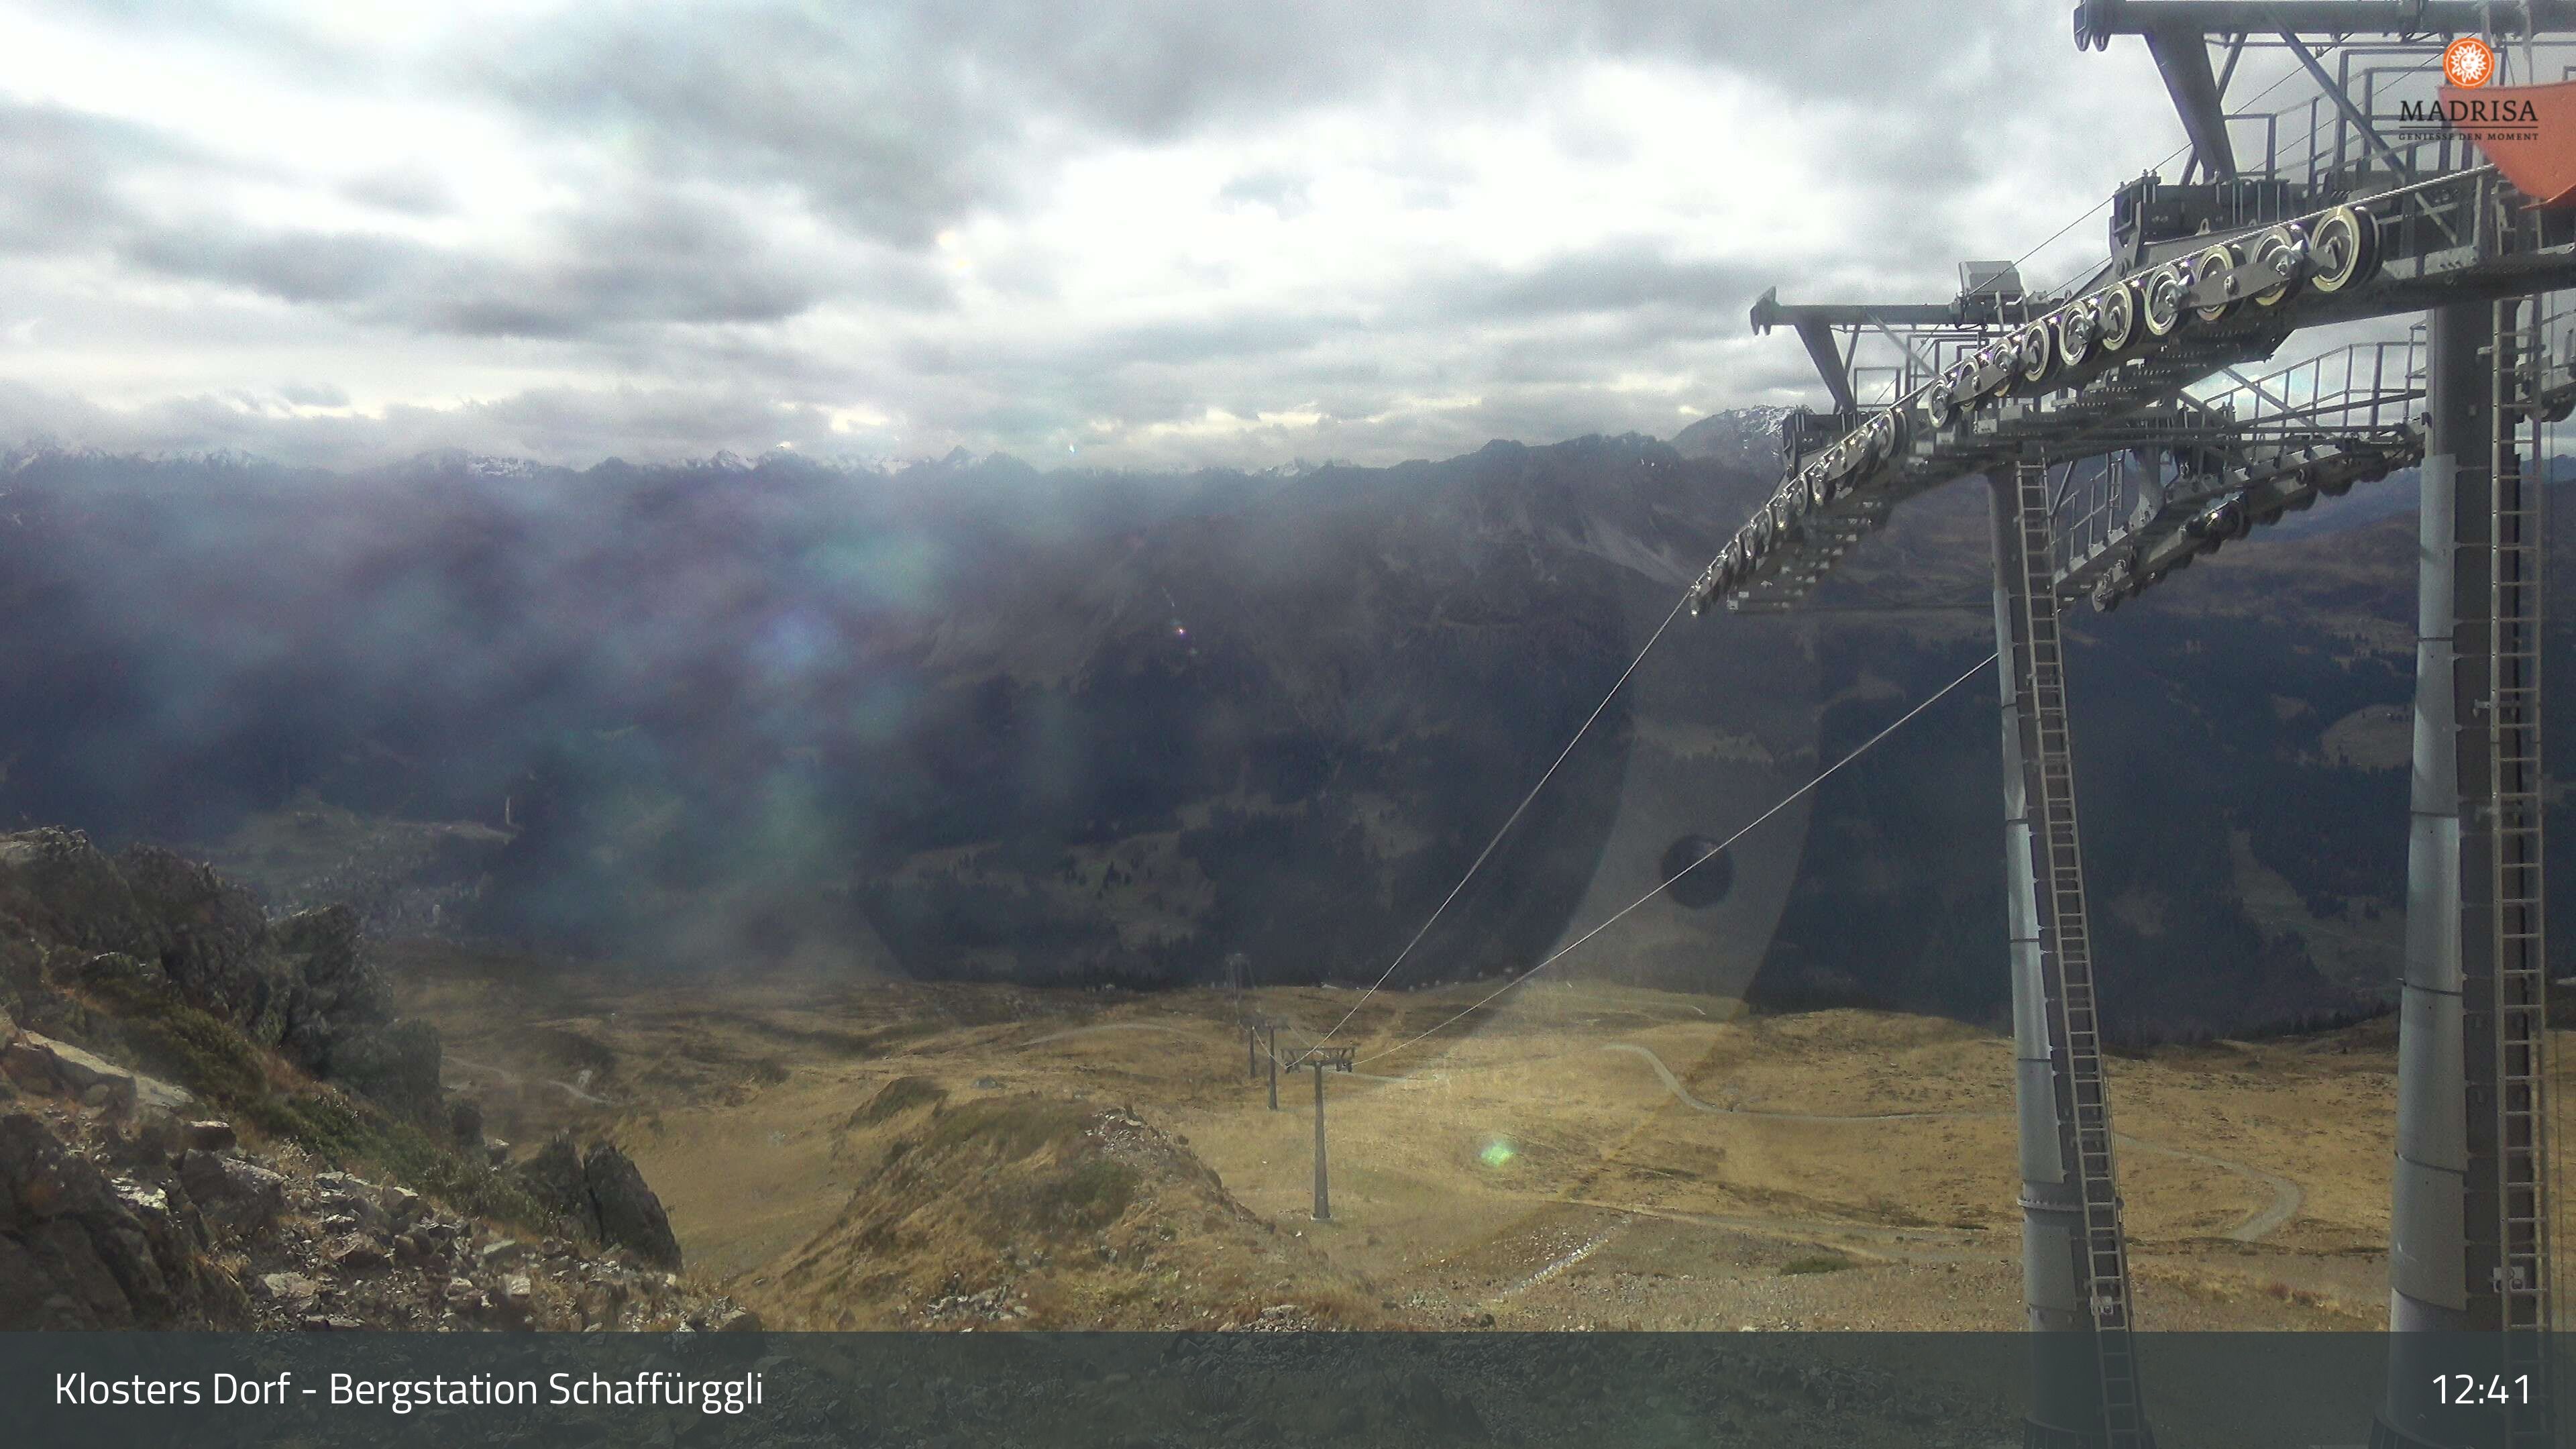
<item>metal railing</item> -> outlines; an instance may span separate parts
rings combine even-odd
[[[2401,454],[2416,444],[2423,388],[2423,329],[2418,324],[2406,339],[2359,342],[2251,378],[2229,368],[2166,405],[2142,414],[2120,429],[2122,448],[2059,465],[2053,485],[2054,562],[2061,576],[2163,520],[2194,512],[2213,499],[2240,491],[2274,465],[2299,466],[2326,452],[2373,448]]]

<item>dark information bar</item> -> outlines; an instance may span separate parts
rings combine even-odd
[[[721,1445],[1064,1446],[1388,1445],[1759,1446],[2017,1446],[2034,1340],[2014,1334],[783,1334],[567,1335],[291,1334],[0,1334],[0,1445],[27,1446],[349,1445],[673,1446]],[[2138,1339],[2145,1401],[2159,1448],[2364,1445],[2389,1395],[2389,1339],[2377,1334],[2149,1334]],[[2497,1441],[2509,1399],[2546,1414],[2552,1386],[2569,1383],[2571,1339],[2562,1335],[2537,1382],[2499,1377],[2506,1359],[2494,1338],[2420,1336],[2409,1341],[2410,1401],[2433,1405],[2434,1427],[2462,1445]]]

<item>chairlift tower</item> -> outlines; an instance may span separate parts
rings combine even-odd
[[[1329,1069],[1347,1073],[1355,1070],[1356,1047],[1352,1045],[1319,1045],[1307,1049],[1286,1065],[1291,1069],[1310,1068],[1314,1071],[1315,1116],[1314,1198],[1313,1219],[1318,1222],[1331,1222],[1328,1182],[1325,1118],[1325,1072]]]
[[[2449,127],[2395,129],[2384,110],[2458,34],[2486,37],[2508,73],[2532,77],[2541,37],[2576,29],[2571,0],[2254,0],[2085,0],[2074,15],[2080,49],[2143,36],[2182,118],[2192,157],[2178,184],[2145,174],[2114,196],[2107,258],[2084,278],[2044,295],[1977,268],[1952,303],[1909,307],[1786,306],[1766,292],[1752,320],[1796,329],[1823,375],[1834,411],[1789,418],[1782,485],[1700,576],[1691,603],[1754,613],[1793,607],[1905,498],[1977,474],[1994,489],[2027,1291],[2037,1379],[2026,1445],[2127,1449],[2151,1443],[2127,1358],[2127,1285],[2098,1056],[2056,610],[2072,598],[2106,611],[2288,511],[2421,461],[2423,490],[2414,794],[2392,1246],[2392,1385],[2372,1438],[2385,1449],[2555,1442],[2544,1395],[2465,1429],[2434,1415],[2430,1328],[2495,1333],[2505,1377],[2544,1372],[2551,1313],[2542,1048],[2546,984],[2541,913],[2537,424],[2576,402],[2576,379],[2551,351],[2539,294],[2576,285],[2576,215],[2540,209]],[[2317,88],[2304,119],[2229,113],[2225,93],[2251,49],[2284,51]],[[2372,343],[2249,376],[2300,328],[2422,311],[2421,342]],[[1865,332],[1898,344],[1886,404],[1863,405],[1855,361]]]
[[[2458,1407],[2438,1402],[2425,1332],[2465,1331],[2500,1334],[2503,1378],[2544,1382],[2551,1322],[2542,1073],[2547,991],[2540,901],[2538,487],[2524,468],[2524,430],[2545,412],[2544,347],[2521,299],[2511,294],[2443,302],[2426,310],[2425,459],[2420,477],[2418,630],[2405,964],[2400,1009],[2399,1117],[2392,1188],[2390,1392],[2371,1439],[2379,1449],[2486,1441],[2517,1445],[2555,1442],[2545,1405],[2498,1404],[2491,1423],[2465,1426]],[[2506,71],[2529,70],[2536,35],[2576,28],[2576,6],[2556,3],[2379,5],[2149,4],[2088,0],[2074,14],[2078,47],[2126,34],[2144,35],[2191,137],[2195,167],[2217,186],[2241,181],[2208,45],[2220,38],[2230,71],[2248,43],[2273,36],[2298,59],[2359,143],[2363,162],[2400,177],[2422,173],[2422,159],[2390,142],[2349,74],[2329,75],[2301,34],[2480,35]],[[2545,249],[2551,238],[2499,196],[2491,207],[2459,217],[2499,264]],[[2314,180],[2271,176],[2291,205]]]

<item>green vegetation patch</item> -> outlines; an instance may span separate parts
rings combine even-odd
[[[528,1228],[543,1224],[548,1216],[530,1197],[486,1165],[468,1160],[415,1124],[332,1087],[300,1083],[234,1026],[143,981],[120,975],[101,975],[84,982],[83,992],[147,1072],[167,1078],[220,1107],[238,1122],[274,1139],[294,1142],[337,1168],[396,1179],[443,1202],[452,1209]]]
[[[882,1123],[903,1113],[925,1105],[934,1106],[945,1102],[948,1094],[945,1088],[929,1078],[907,1075],[890,1081],[865,1103],[852,1113],[847,1125],[853,1127]]]
[[[947,1152],[977,1147],[992,1151],[1001,1162],[1014,1162],[1030,1157],[1052,1144],[1079,1140],[1093,1114],[1082,1105],[1026,1096],[983,1098],[951,1106],[930,1128],[923,1145],[929,1150]]]
[[[1780,1270],[1781,1276],[1794,1276],[1841,1271],[1855,1266],[1853,1261],[1842,1253],[1828,1252],[1805,1255],[1789,1260]]]
[[[1116,1222],[1133,1202],[1140,1178],[1134,1167],[1094,1153],[1034,1185],[1022,1207],[1025,1221],[1038,1230],[1059,1233],[1088,1233]]]

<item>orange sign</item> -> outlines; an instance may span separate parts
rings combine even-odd
[[[2495,58],[2493,50],[2480,38],[2465,36],[2453,41],[2445,50],[2442,60],[2444,77],[2451,85],[2461,89],[2476,89],[2488,83],[2495,74]]]
[[[2576,206],[2576,80],[2533,86],[2490,86],[2474,92],[2454,87],[2442,87],[2437,103],[2425,110],[2426,120],[2470,140],[2514,186],[2544,208]]]

